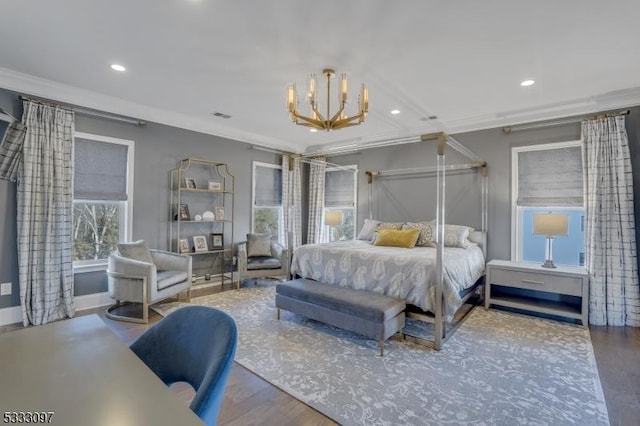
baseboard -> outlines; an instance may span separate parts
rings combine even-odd
[[[80,296],[76,296],[74,299],[76,311],[80,311],[109,305],[115,302],[110,298],[107,292],[98,293]],[[22,310],[21,306],[14,306],[0,309],[0,326],[18,323],[22,323]]]

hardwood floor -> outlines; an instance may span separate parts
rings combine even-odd
[[[591,327],[590,331],[599,373],[607,404],[611,425],[617,426],[640,425],[640,328],[620,327]],[[334,425],[337,424],[315,410],[272,385],[238,364],[234,364],[225,392],[218,425],[279,425]],[[148,325],[108,320],[104,314],[104,307],[83,311],[77,315],[98,314],[116,335],[128,344],[161,318],[157,313],[150,311],[150,321]],[[193,395],[193,391],[188,385],[178,384],[171,388],[187,405]],[[192,297],[233,289],[230,284],[224,288],[214,287],[194,291]],[[20,325],[0,326],[0,333],[22,327]]]

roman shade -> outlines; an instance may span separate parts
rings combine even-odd
[[[354,183],[355,175],[354,170],[327,170],[325,176],[325,186],[324,203],[325,207],[351,207],[355,205]]]
[[[282,170],[279,168],[257,166],[254,168],[255,174],[254,178],[255,184],[255,200],[254,202],[256,206],[282,206]]]
[[[87,200],[99,200],[122,201],[127,200],[127,170],[128,146],[123,144],[109,143],[79,138],[75,138],[74,155],[74,199]]]
[[[581,146],[561,148],[518,152],[518,191],[517,206],[538,206],[583,207],[583,184]]]

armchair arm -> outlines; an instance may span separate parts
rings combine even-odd
[[[283,245],[277,242],[271,242],[271,248],[272,256],[277,258],[280,260],[282,267],[286,274],[288,274],[289,268],[289,260],[288,256],[289,252]]]
[[[191,256],[159,250],[151,249],[150,252],[153,260],[158,270],[172,270],[187,271],[191,269],[191,264],[192,260]]]
[[[107,274],[108,278],[108,294],[114,299],[135,302],[147,302],[150,291],[148,287],[151,283],[155,283],[157,275],[156,265],[150,263],[123,257],[116,253],[109,255]]]
[[[136,260],[124,257],[117,254],[113,254],[109,256],[107,275],[111,273],[120,275],[143,276],[150,276],[156,271],[156,267],[154,264]]]

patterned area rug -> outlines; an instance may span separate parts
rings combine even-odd
[[[475,309],[440,352],[404,341],[388,340],[385,346],[385,357],[378,356],[377,342],[283,311],[280,322],[276,318],[273,285],[245,288],[192,299],[191,304],[213,306],[231,314],[239,326],[239,340],[236,361],[266,380],[343,425],[470,425],[570,425],[608,425],[608,416],[588,331],[578,326],[494,310]],[[165,315],[187,303],[173,302],[154,306],[153,310]]]

